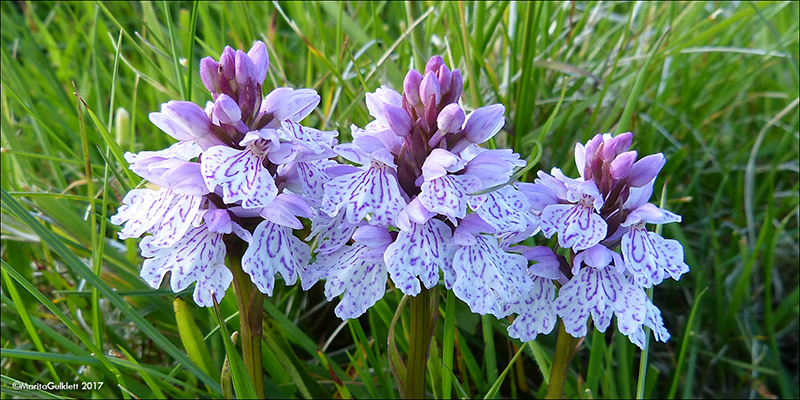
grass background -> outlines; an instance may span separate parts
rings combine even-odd
[[[363,95],[384,84],[399,90],[408,68],[422,69],[427,58],[438,53],[465,75],[464,106],[468,109],[499,102],[506,106],[506,124],[492,145],[510,147],[536,165],[531,173],[556,166],[575,176],[572,146],[600,132],[635,132],[634,147],[641,155],[663,151],[668,161],[655,186],[669,209],[683,215],[683,223],[664,226],[663,236],[681,241],[691,273],[658,286],[653,295],[673,339],[650,345],[646,366],[640,368],[641,353],[621,335],[590,333],[573,360],[567,395],[586,397],[636,397],[640,374],[643,397],[798,397],[798,253],[798,11],[797,2],[564,2],[423,2],[164,3],[160,2],[2,2],[2,159],[2,291],[0,339],[2,346],[2,397],[221,397],[220,372],[226,355],[215,313],[192,305],[190,292],[180,294],[190,305],[177,320],[170,288],[153,290],[137,277],[141,263],[136,240],[117,241],[117,227],[108,222],[126,191],[140,183],[120,161],[121,152],[162,149],[173,141],[150,123],[146,116],[171,99],[211,100],[199,79],[198,62],[204,56],[218,57],[224,46],[247,50],[255,39],[266,42],[271,60],[264,93],[278,86],[315,88],[323,100],[305,125],[339,131],[342,142],[349,139],[349,125],[369,122]],[[364,317],[344,323],[337,319],[318,285],[308,292],[281,286],[266,303],[264,360],[268,394],[295,397],[396,397],[387,363],[387,329],[401,295],[393,289]],[[547,365],[555,347],[555,335],[541,336],[512,364],[508,363],[522,344],[506,336],[507,321],[473,316],[461,302],[443,301],[430,361],[428,392],[435,397],[543,397]],[[105,382],[93,391],[17,391],[12,382]],[[179,332],[179,319],[194,321],[212,361],[202,363]],[[229,332],[239,328],[232,288],[220,306]],[[402,319],[398,326],[398,346],[404,354],[408,324]]]

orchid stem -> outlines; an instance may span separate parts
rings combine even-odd
[[[559,324],[559,331],[556,348],[550,378],[549,385],[546,393],[545,398],[550,399],[560,399],[564,397],[564,389],[569,369],[570,364],[575,352],[575,347],[579,340],[566,332],[563,322]]]
[[[228,248],[229,260],[234,279],[233,281],[235,288],[240,320],[240,338],[242,345],[242,355],[245,366],[253,383],[258,398],[265,398],[265,389],[262,368],[262,348],[261,343],[263,327],[262,323],[263,311],[263,294],[257,289],[248,276],[241,268],[241,257],[243,253],[238,245],[229,243]]]
[[[426,385],[427,365],[428,354],[438,312],[438,300],[436,286],[430,290],[423,288],[420,294],[409,299],[411,311],[410,326],[409,351],[407,361],[407,372],[405,385],[407,398],[416,399],[424,398]]]

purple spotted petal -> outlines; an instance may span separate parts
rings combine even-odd
[[[446,286],[450,287],[454,280],[453,257],[458,247],[450,242],[451,232],[449,227],[441,221],[432,219],[424,224],[411,223],[411,230],[404,230],[400,231],[395,241],[389,246],[384,254],[384,259],[388,270],[396,286],[405,294],[415,296],[421,292],[420,279],[426,288],[430,289],[438,283],[440,269],[444,272]]]
[[[453,221],[457,218],[464,218],[466,214],[468,201],[471,199],[469,193],[473,193],[481,190],[482,186],[479,179],[470,175],[451,175],[449,174],[432,180],[424,182],[421,188],[421,192],[418,197],[423,206],[432,212],[441,214],[447,216]]]
[[[329,254],[338,250],[348,242],[358,225],[348,223],[345,217],[345,213],[341,212],[332,218],[322,213],[312,219],[312,230],[309,238],[317,235],[316,242],[317,246],[315,250],[316,254]]]
[[[383,297],[386,288],[387,274],[386,266],[380,259],[376,260],[372,257],[362,258],[363,255],[371,250],[367,245],[344,246],[333,254],[318,255],[316,262],[309,267],[317,276],[326,279],[325,290],[325,295],[329,301],[339,295],[344,294],[339,304],[335,309],[335,314],[342,319],[358,318]]]
[[[178,241],[171,247],[161,247],[153,246],[154,237],[145,237],[140,244],[143,256],[149,258],[144,261],[140,275],[151,287],[158,288],[166,272],[171,272],[170,284],[173,292],[177,293],[187,288],[192,282],[199,281],[195,291],[195,301],[202,306],[211,306],[209,289],[215,289],[216,299],[221,300],[232,280],[232,276],[225,266],[224,261],[226,250],[221,234],[209,232],[204,226],[192,228]]]
[[[656,245],[653,239],[645,229],[643,222],[632,227],[628,232],[623,235],[621,243],[621,251],[623,255],[627,269],[635,278],[638,283],[645,287],[649,287],[662,281],[662,273],[659,260],[662,257],[656,249]]]
[[[557,232],[560,246],[566,248],[571,248],[576,251],[585,249],[595,245],[605,238],[607,231],[607,224],[599,214],[595,213],[593,207],[579,203],[574,205],[555,204],[545,207],[542,213],[541,230],[548,238]]]
[[[218,146],[208,149],[203,155],[201,170],[207,185],[211,191],[218,186],[222,187],[223,200],[227,203],[234,203],[241,200],[243,208],[260,208],[269,205],[277,195],[278,190],[269,171],[261,165],[265,156],[256,154],[255,145],[251,145],[245,150],[238,150],[230,147]]]
[[[272,296],[275,273],[280,273],[287,285],[294,284],[301,272],[310,261],[310,250],[308,246],[293,235],[291,228],[278,225],[268,221],[263,221],[256,228],[253,234],[253,241],[248,247],[242,258],[242,270],[250,275],[253,282],[262,293]]]
[[[390,167],[373,162],[371,167],[353,174],[337,177],[325,185],[324,196],[322,210],[330,215],[335,215],[340,212],[345,212],[347,221],[354,225],[371,214],[370,224],[387,226],[393,224],[399,212],[405,207],[406,203],[401,194],[396,177],[394,176]]]
[[[567,284],[562,287],[554,304],[555,311],[564,321],[566,331],[575,337],[583,337],[587,334],[586,320],[591,313],[596,328],[602,332],[609,326],[612,314],[616,314],[619,332],[627,335],[636,331],[644,322],[646,310],[645,305],[646,297],[641,289],[631,284],[620,274],[611,268],[597,269],[589,267],[580,270]]]
[[[203,196],[183,195],[180,194],[175,196],[170,205],[170,209],[153,231],[154,235],[153,246],[164,247],[170,247],[180,240],[189,229],[197,214]]]
[[[175,195],[171,190],[163,189],[156,191],[148,189],[135,189],[128,192],[123,200],[123,205],[119,207],[117,214],[111,217],[111,222],[117,225],[125,224],[123,228],[119,233],[119,238],[123,239],[139,237],[160,222],[168,211],[173,199]]]
[[[642,221],[653,224],[663,224],[681,221],[681,216],[660,208],[650,203],[646,203],[631,211],[621,226],[630,226],[638,223]]]
[[[520,232],[525,231],[528,227],[528,222],[524,214],[526,213],[530,206],[524,194],[510,186],[506,186],[502,188],[486,194],[486,200],[476,210],[483,220],[495,228],[498,233],[509,232]],[[475,197],[484,197],[482,196],[472,196]]]
[[[508,305],[513,302],[514,298],[530,292],[533,284],[527,273],[527,260],[521,255],[507,253],[500,248],[495,238],[485,235],[477,235],[475,245],[462,247],[456,252],[453,264],[457,277],[453,287],[454,293],[463,301],[468,304],[472,312],[483,315],[488,314],[501,318],[509,314]]]
[[[511,312],[519,314],[508,328],[509,336],[527,342],[535,339],[538,334],[549,334],[553,329],[557,319],[553,306],[556,291],[552,280],[536,276],[532,278],[533,286],[530,292],[511,303]]]

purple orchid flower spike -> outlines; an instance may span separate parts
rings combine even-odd
[[[171,272],[170,284],[174,291],[181,291],[196,281],[194,300],[201,306],[212,306],[211,293],[220,301],[232,281],[232,274],[223,261],[233,245],[237,254],[242,254],[241,267],[260,291],[272,295],[276,273],[288,284],[293,284],[307,267],[311,257],[309,247],[293,235],[293,230],[304,228],[300,218],[312,218],[315,213],[311,206],[320,204],[323,196],[323,183],[331,179],[328,170],[337,166],[330,158],[335,156],[336,132],[327,132],[301,126],[299,122],[309,115],[319,102],[319,96],[311,89],[278,88],[263,98],[262,85],[267,73],[269,62],[265,44],[257,41],[247,53],[226,47],[218,61],[208,57],[201,61],[200,76],[214,99],[204,109],[190,102],[171,101],[162,105],[161,111],[150,114],[150,121],[179,142],[166,149],[126,155],[132,170],[160,189],[135,189],[128,193],[112,222],[123,225],[119,238],[145,237],[140,244],[145,261],[141,275],[151,286],[158,287],[167,272]]]
[[[597,135],[584,145],[579,143],[575,148],[575,159],[580,178],[568,178],[556,167],[548,174],[540,171],[534,184],[517,184],[527,198],[535,215],[541,217],[540,230],[549,238],[557,234],[559,246],[571,250],[572,267],[564,271],[569,279],[563,283],[553,307],[564,322],[567,332],[576,337],[584,336],[587,332],[586,321],[590,315],[596,328],[602,332],[610,325],[612,316],[616,315],[618,329],[640,347],[644,346],[644,325],[652,329],[657,340],[666,341],[669,337],[658,309],[644,293],[644,288],[659,284],[666,276],[678,280],[689,268],[684,261],[683,249],[680,243],[645,230],[646,224],[662,224],[681,221],[681,217],[649,203],[655,179],[666,161],[661,153],[638,158],[638,154],[630,149],[633,136],[630,132],[617,135]]]
[[[346,283],[333,265],[348,265],[358,259],[365,248],[344,245],[366,226],[389,233],[387,246],[370,249],[370,255],[382,248],[383,264],[396,287],[406,295],[415,296],[437,285],[443,276],[445,288],[451,288],[477,312],[507,315],[507,306],[516,294],[530,294],[531,280],[526,271],[528,262],[524,257],[506,251],[507,245],[531,236],[538,228],[538,219],[523,193],[511,186],[492,192],[508,182],[515,169],[526,163],[509,150],[486,150],[477,146],[497,134],[504,124],[504,106],[498,104],[486,106],[467,114],[458,103],[463,89],[462,73],[448,68],[440,56],[429,59],[424,72],[410,71],[404,81],[402,94],[384,86],[366,95],[366,105],[373,120],[364,127],[352,126],[353,142],[334,146],[335,153],[358,166],[325,182],[320,216],[315,219],[314,232],[318,237],[317,262],[309,268],[305,282],[321,279],[331,279],[346,286],[334,292],[362,290],[359,283]],[[366,309],[363,302],[348,305],[343,301],[337,315],[352,317],[361,315]],[[499,301],[492,300],[497,290],[509,294]],[[471,232],[472,227],[488,226],[488,232]],[[335,257],[347,257],[347,263],[336,261]],[[497,276],[503,276],[502,282],[492,280]],[[462,229],[464,221],[471,221]]]

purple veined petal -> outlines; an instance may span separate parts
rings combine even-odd
[[[580,202],[587,206],[591,205],[599,212],[602,208],[604,204],[604,199],[594,181],[587,181],[585,182],[577,182],[568,189],[567,194],[567,200],[574,203]]]
[[[298,162],[286,165],[294,165],[301,185],[303,194],[308,197],[313,199],[317,199],[321,201],[324,195],[324,184],[332,179],[327,173],[327,169],[338,164],[335,161],[326,159],[304,162]],[[283,175],[279,167],[279,175]]]
[[[174,197],[169,209],[159,224],[152,230],[154,234],[154,238],[150,245],[161,247],[171,247],[176,243],[184,236],[191,226],[199,210],[199,207],[202,200],[202,196],[188,195],[183,195],[179,194]]]
[[[527,342],[535,339],[538,334],[547,334],[553,331],[557,318],[552,305],[555,299],[555,287],[552,280],[536,276],[532,278],[533,285],[531,290],[523,296],[514,300],[511,304],[512,312],[518,314],[514,321],[508,328],[509,336]]]
[[[253,234],[253,242],[249,245],[242,258],[242,270],[250,275],[252,281],[262,293],[271,296],[274,288],[275,274],[280,273],[288,286],[294,284],[301,273],[306,267],[311,257],[309,247],[299,239],[292,235],[291,228],[278,225],[267,220],[260,223],[256,228]]]
[[[466,139],[471,142],[477,144],[483,143],[492,137],[502,128],[505,123],[504,113],[505,109],[502,104],[494,104],[476,109],[467,116],[464,127],[464,131],[466,135]]]
[[[370,154],[361,149],[361,147],[355,144],[351,143],[344,143],[336,146],[334,150],[337,154],[348,160],[356,163],[362,165],[367,165],[371,163]]]
[[[225,292],[232,282],[233,276],[229,269],[223,263],[207,267],[203,274],[197,276],[197,284],[193,293],[193,298],[198,306],[205,307],[213,307],[212,292],[216,299],[217,303],[221,302]]]
[[[544,246],[537,246],[533,247],[523,246],[516,246],[509,249],[509,251],[517,252],[530,261],[536,262],[528,268],[529,274],[536,276],[553,280],[560,278],[562,274],[559,269],[559,261],[552,249]]]
[[[533,284],[531,277],[527,273],[527,260],[521,255],[508,253],[499,248],[496,238],[485,235],[477,235],[476,244],[471,246],[462,246],[455,254],[453,265],[456,275],[456,280],[453,286],[454,294],[469,305],[471,311],[482,315],[491,314],[499,318],[509,315],[508,305],[516,298],[531,291]]]
[[[411,224],[411,229],[400,231],[395,241],[386,250],[384,254],[384,261],[395,285],[405,294],[415,296],[421,292],[420,279],[425,287],[429,289],[438,284],[440,269],[444,272],[446,285],[449,289],[455,281],[455,273],[453,267],[453,258],[458,247],[450,241],[451,233],[450,228],[441,221],[432,219],[424,224]]]
[[[296,157],[298,152],[295,146],[292,143],[282,142],[277,145],[271,145],[269,150],[267,154],[269,161],[273,163],[278,165],[293,161]]]
[[[282,121],[280,131],[287,139],[295,141],[317,154],[321,153],[330,148],[338,135],[338,131],[321,131],[316,129],[305,127],[297,123],[288,121]]]
[[[554,192],[558,199],[563,200],[567,200],[567,192],[568,190],[565,184],[554,177],[550,175],[545,172],[540,170],[537,173],[538,178],[534,179],[534,183],[538,185],[542,185],[550,189]]]
[[[422,205],[418,197],[415,197],[398,215],[395,225],[402,230],[413,230],[412,224],[424,224],[433,217],[436,213],[431,212]]]
[[[343,293],[342,299],[335,309],[335,314],[342,319],[356,318],[362,315],[379,300],[383,297],[386,289],[387,273],[386,267],[382,261],[376,262],[371,262],[372,258],[366,260],[361,256],[371,250],[368,246],[358,244],[353,246],[346,246],[331,254],[318,255],[315,263],[308,268],[314,276],[308,281],[314,281],[313,277],[320,279],[326,279],[325,288],[325,297],[330,301]]]
[[[513,184],[517,189],[525,195],[532,209],[540,213],[547,205],[558,204],[559,200],[555,191],[542,184],[523,182],[517,182]]]
[[[396,177],[390,167],[373,162],[371,166],[356,173],[335,178],[325,185],[322,210],[332,216],[344,211],[348,223],[356,224],[371,214],[370,224],[387,226],[393,224],[399,212],[405,207],[406,203],[401,194]]]
[[[426,157],[425,161],[422,166],[422,171],[425,181],[430,181],[446,175],[449,172],[456,172],[462,169],[465,163],[462,159],[449,151],[442,149],[433,149],[430,154]]]
[[[607,231],[607,224],[600,215],[595,213],[592,207],[580,203],[575,205],[564,205],[558,204],[545,207],[542,213],[541,230],[548,238],[557,232],[560,246],[566,248],[571,248],[576,251],[586,249],[595,245],[605,238]]]
[[[634,209],[627,217],[625,221],[620,225],[625,226],[635,225],[641,222],[656,224],[664,224],[674,222],[681,222],[681,216],[660,208],[650,203],[646,203]]]
[[[571,278],[568,283],[562,286],[559,291],[558,296],[553,303],[553,308],[556,314],[561,317],[564,326],[567,333],[577,338],[586,336],[587,332],[587,326],[586,322],[590,314],[590,310],[595,304],[600,296],[599,293],[600,289],[598,280],[598,276],[593,268],[584,268]]]
[[[660,257],[658,259],[662,268],[675,280],[679,280],[681,276],[689,271],[689,267],[684,261],[684,253],[682,245],[677,240],[669,239],[665,239],[653,232],[648,233]]]
[[[259,84],[263,83],[266,77],[269,61],[269,56],[265,44],[261,41],[256,41],[246,55],[253,61],[254,66],[253,77],[254,82]]]
[[[511,186],[506,186],[502,188],[486,194],[486,200],[477,208],[477,212],[485,222],[494,227],[498,233],[511,232],[518,232],[525,231],[528,226],[524,213],[530,208],[530,204],[522,193]]]
[[[118,209],[118,213],[111,217],[111,222],[117,225],[125,224],[123,228],[118,235],[120,239],[139,237],[159,223],[168,211],[175,195],[170,189],[162,189],[155,191],[148,189],[135,189],[128,192],[123,200],[123,205]]]
[[[348,242],[357,228],[357,225],[348,223],[345,217],[345,213],[342,212],[331,218],[322,213],[312,218],[312,230],[307,239],[316,236],[316,240],[317,246],[315,250],[316,254],[329,254],[338,250]]]
[[[631,187],[640,187],[648,183],[656,177],[665,164],[666,160],[662,153],[651,154],[638,160],[630,169],[630,171],[626,179]]]
[[[221,234],[210,233],[205,226],[191,228],[180,240],[169,248],[153,246],[154,236],[144,238],[140,244],[142,255],[149,258],[145,260],[140,275],[151,287],[158,288],[166,272],[171,272],[170,284],[173,292],[177,293],[187,288],[191,283],[198,281],[199,290],[195,288],[195,301],[202,306],[211,306],[204,302],[203,289],[211,287],[218,288],[218,299],[221,299],[231,282],[224,271],[214,271],[221,268],[227,270],[224,263],[226,250]]]
[[[201,168],[206,184],[211,191],[219,185],[222,190],[223,200],[227,203],[234,203],[241,200],[243,208],[260,208],[269,205],[276,196],[278,191],[270,172],[262,166],[263,156],[259,156],[254,153],[254,146],[250,145],[246,150],[239,150],[228,147],[218,146],[208,149],[203,155]]]
[[[643,222],[631,227],[630,231],[623,235],[621,242],[621,250],[624,260],[627,269],[636,279],[641,286],[648,287],[660,283],[662,279],[662,273],[659,260],[662,257],[657,250],[653,238],[645,229]]]
[[[455,223],[455,218],[464,218],[466,215],[467,205],[470,198],[470,194],[481,190],[482,186],[479,179],[470,175],[446,175],[423,183],[421,189],[421,193],[417,196],[424,207],[432,212],[438,213],[446,216]]]
[[[600,270],[596,270],[600,279],[606,299],[613,307],[617,320],[618,330],[623,334],[628,335],[634,332],[641,327],[645,320],[646,314],[646,301],[647,297],[644,293],[643,289],[634,285],[627,281],[623,275],[619,274],[612,268],[607,268]]]
[[[252,234],[247,230],[237,223],[232,221],[231,226],[232,233],[241,239],[249,245],[253,241]]]

